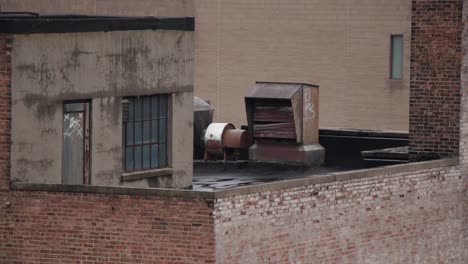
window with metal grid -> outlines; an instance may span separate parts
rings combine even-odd
[[[168,167],[167,150],[167,135],[168,113],[168,95],[154,95],[152,96],[126,97],[123,101],[123,163],[124,171],[128,172],[145,170]]]

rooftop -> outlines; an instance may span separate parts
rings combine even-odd
[[[211,191],[220,190],[242,186],[253,185],[276,181],[297,179],[318,176],[322,176],[334,172],[342,171],[347,169],[342,167],[320,166],[308,167],[299,165],[268,162],[238,161],[229,161],[225,163],[222,161],[194,161],[193,189],[196,191]]]

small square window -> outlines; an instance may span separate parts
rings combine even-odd
[[[124,148],[123,155],[123,167],[125,172],[139,171],[168,167],[167,150],[168,108],[168,95],[154,95],[152,96],[130,97],[124,98],[123,103],[123,144]]]

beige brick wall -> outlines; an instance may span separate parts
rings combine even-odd
[[[243,108],[243,96],[249,92],[256,80],[306,82],[320,85],[320,127],[338,127],[407,130],[408,126],[409,56],[411,1],[406,0],[384,1],[362,0],[280,1],[197,0],[195,5],[196,19],[196,93],[200,96],[211,100],[216,109],[216,120],[233,122],[237,125],[245,123],[245,112]],[[405,68],[403,81],[391,82],[389,78],[390,34],[405,34]]]
[[[129,15],[196,16],[195,94],[210,100],[216,109],[215,116],[216,121],[227,121],[238,125],[246,123],[243,97],[249,92],[256,80],[306,82],[320,85],[320,127],[335,127],[402,130],[408,130],[409,59],[411,0],[376,1],[372,0],[299,0],[291,1],[269,0],[161,0],[119,1],[93,0],[79,1],[41,0],[37,1],[0,0],[3,11],[24,10],[54,13],[79,13]],[[404,76],[403,81],[389,81],[390,34],[404,34],[405,43]]]

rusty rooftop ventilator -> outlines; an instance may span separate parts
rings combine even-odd
[[[249,130],[255,143],[249,150],[249,154],[250,160],[261,161],[268,161],[297,163],[307,165],[319,165],[323,163],[325,151],[323,147],[318,144],[318,130],[319,110],[318,103],[319,87],[315,85],[300,83],[262,82],[257,82],[254,88],[249,95],[245,97],[246,110]]]

